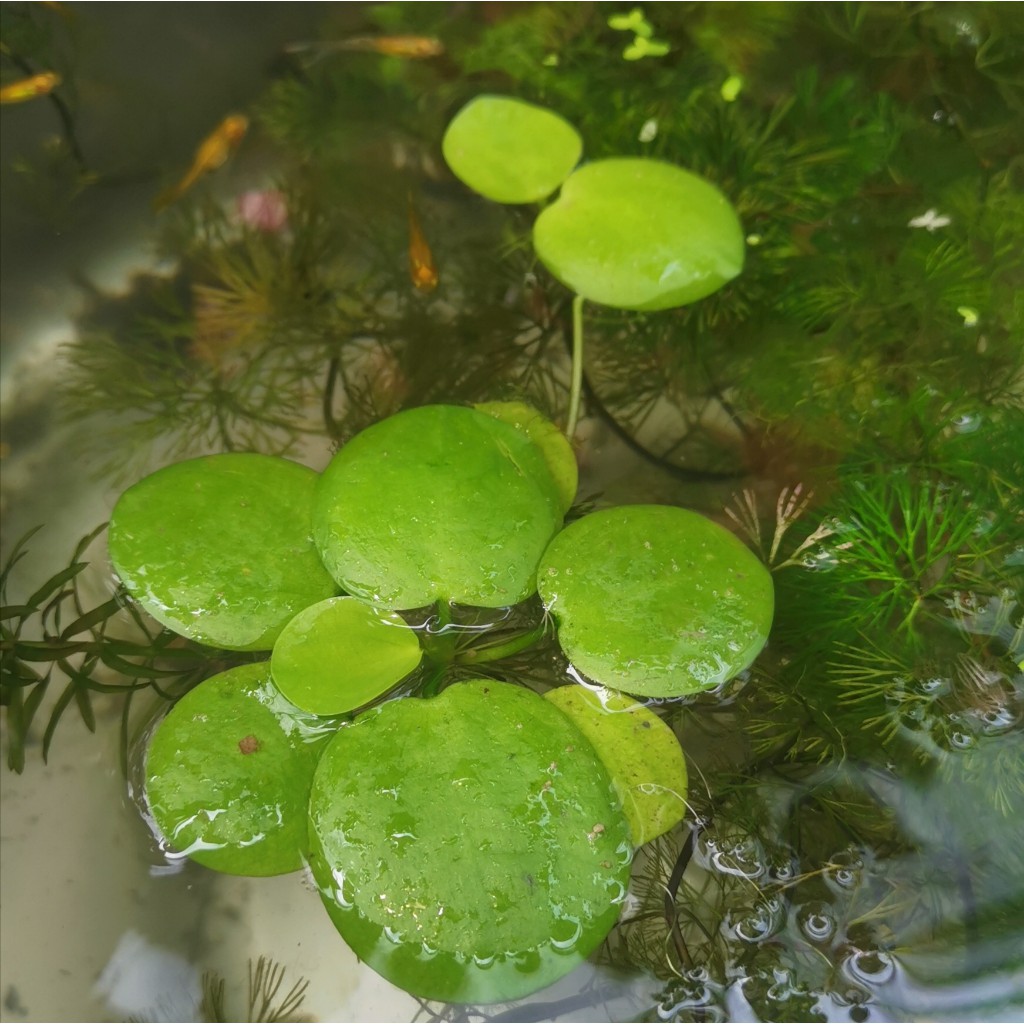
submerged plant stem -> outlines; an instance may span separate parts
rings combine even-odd
[[[579,416],[579,411],[583,374],[583,306],[584,298],[580,295],[575,295],[572,304],[573,341],[572,358],[572,371],[569,409],[565,433],[570,442],[574,436]]]
[[[470,648],[455,659],[462,663],[479,663],[496,661],[515,654],[530,647],[543,638],[546,630],[543,623],[532,630],[517,635],[501,643]]]
[[[701,826],[692,825],[677,859],[664,894],[664,915],[680,964],[687,970],[692,970],[694,962],[679,925],[676,899],[683,876],[692,856]]]
[[[431,698],[437,695],[440,691],[443,678],[447,670],[448,666],[442,662],[434,665],[422,686],[420,693],[421,698]]]

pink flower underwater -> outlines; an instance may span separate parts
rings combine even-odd
[[[237,198],[237,212],[240,219],[244,224],[257,230],[275,233],[287,228],[288,212],[285,196],[277,189],[247,191]]]

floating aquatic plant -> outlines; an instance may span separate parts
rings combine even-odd
[[[334,715],[352,711],[370,703],[412,672],[420,662],[422,653],[417,634],[396,614],[384,614],[352,597],[336,597],[306,607],[288,622],[274,644],[271,664],[275,685],[295,706],[317,715]],[[336,653],[340,648],[347,653],[344,674],[338,672]]]
[[[181,634],[210,645],[239,650],[268,650],[295,613],[336,593],[334,584],[321,564],[308,533],[317,474],[294,462],[253,453],[227,453],[178,463],[155,472],[123,493],[112,513],[108,542],[112,563],[126,586],[154,618]]]
[[[592,744],[608,771],[629,824],[634,845],[640,847],[667,831],[684,819],[686,811],[687,773],[685,761],[675,735],[654,712],[627,696],[602,688],[595,690],[585,686],[561,686],[549,691],[545,697],[572,719]]]
[[[735,212],[724,195],[710,183],[680,168],[656,161],[623,158],[591,162],[572,174],[564,184],[557,200],[544,209],[535,222],[533,236],[538,255],[553,274],[583,298],[620,309],[657,310],[692,303],[715,291],[740,273],[744,258],[743,234]]]
[[[772,581],[758,561],[729,533],[701,516],[683,510],[656,506],[629,506],[597,512],[568,527],[548,546],[538,569],[538,587],[545,604],[557,620],[560,643],[576,667],[590,678],[625,692],[658,697],[674,697],[716,687],[739,674],[756,657],[766,641],[773,612]]]
[[[288,703],[272,684],[266,663],[240,666],[202,682],[177,702],[155,731],[146,753],[146,803],[164,837],[180,852],[209,867],[234,874],[273,875],[297,870],[302,866],[310,785],[326,730],[323,724]]]
[[[578,419],[583,375],[582,303],[585,298],[622,309],[657,310],[678,306],[708,296],[738,274],[743,264],[744,242],[740,224],[729,202],[713,185],[681,169],[654,161],[624,159],[595,161],[568,175],[579,156],[578,148],[571,151],[566,129],[576,133],[552,112],[535,109],[510,117],[505,114],[509,101],[482,96],[458,113],[445,135],[445,152],[453,171],[469,186],[504,203],[544,197],[561,183],[560,197],[542,211],[533,227],[533,240],[538,256],[553,274],[576,292],[573,307],[573,365],[566,433],[572,439]],[[504,179],[517,174],[520,163],[531,173],[539,146],[547,173],[543,189],[515,188],[494,177],[494,167]],[[639,33],[636,40],[658,52],[653,41]],[[489,126],[482,133],[472,127],[478,123]],[[552,153],[565,154],[561,163]]]
[[[629,830],[600,759],[567,717],[532,692],[502,682],[458,682],[430,701],[394,701],[363,715],[334,738],[320,762],[310,804],[311,865],[329,914],[354,951],[385,977],[424,997],[461,1002],[502,1002],[537,990],[573,968],[599,943],[615,921],[628,882],[631,847]],[[432,735],[445,737],[441,747],[423,740]]]
[[[154,729],[145,755],[146,803],[167,851],[230,873],[272,876],[310,862],[328,912],[354,951],[381,974],[426,999],[489,1002],[518,998],[554,981],[591,953],[614,924],[628,884],[633,848],[673,827],[686,810],[686,768],[675,735],[644,707],[612,695],[596,710],[574,694],[545,701],[524,687],[481,678],[453,679],[448,669],[498,661],[543,640],[547,623],[486,642],[460,646],[451,608],[462,603],[496,609],[523,600],[537,589],[557,622],[563,645],[584,673],[619,689],[664,696],[714,687],[744,668],[764,643],[772,610],[770,577],[738,541],[703,517],[659,505],[591,513],[558,534],[576,482],[569,447],[534,410],[501,402],[477,410],[433,405],[395,415],[348,442],[320,477],[290,462],[262,455],[228,454],[176,463],[127,489],[115,507],[110,534],[111,557],[126,586],[154,615],[192,637],[242,649],[275,648],[270,662],[239,666],[192,689]],[[428,666],[409,687],[427,700],[404,697],[368,707],[343,726],[335,716],[369,704],[416,669],[422,655]],[[634,612],[616,631],[604,615],[611,587]],[[318,555],[351,596],[318,600],[327,576],[311,548],[310,523]],[[423,643],[394,609],[413,617],[422,606],[434,606]],[[597,581],[598,591],[574,596],[568,577]],[[651,578],[665,577],[674,589],[652,603]]]
[[[504,203],[531,203],[545,199],[563,183],[579,160],[583,144],[578,132],[555,112],[510,97],[481,96],[465,106],[450,123],[445,133],[442,147],[446,160],[462,181],[487,198]]]
[[[533,592],[537,561],[557,529],[563,510],[557,484],[541,451],[522,430],[480,411],[431,405],[402,413],[364,431],[337,454],[319,482],[313,513],[314,535],[319,552],[332,575],[348,592],[390,609],[412,609],[439,601],[498,608],[523,600]],[[431,493],[424,509],[425,486]]]

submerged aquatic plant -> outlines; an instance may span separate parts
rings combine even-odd
[[[41,584],[26,598],[12,602],[9,590],[11,572],[26,552],[26,544],[37,531],[31,531],[13,548],[0,575],[0,602],[2,606],[2,633],[0,637],[0,703],[6,710],[9,768],[19,773],[24,771],[26,747],[51,684],[63,685],[62,692],[48,709],[48,720],[41,737],[41,754],[45,762],[63,714],[73,705],[90,732],[97,728],[93,702],[102,694],[121,698],[121,766],[126,772],[130,713],[134,696],[146,689],[171,702],[221,662],[224,653],[191,645],[169,630],[152,628],[121,589],[103,603],[89,607],[79,587],[88,562],[82,560],[87,548],[104,529],[103,525],[85,536],[77,545],[69,565]]]
[[[835,634],[897,635],[913,645],[928,635],[927,622],[947,619],[949,604],[957,593],[999,586],[998,580],[1012,578],[1015,569],[1004,561],[1013,549],[1012,511],[995,508],[981,496],[972,495],[958,480],[906,469],[857,475],[832,503],[823,523],[802,539],[794,554],[804,555],[798,562],[792,557],[781,566],[802,579],[801,570],[817,573],[820,585],[800,588],[819,591],[812,600],[824,602],[817,615],[824,640]]]

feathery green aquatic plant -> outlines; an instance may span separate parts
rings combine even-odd
[[[204,972],[202,980],[203,993],[201,1010],[207,1022],[225,1022],[235,1020],[246,1020],[252,1022],[281,1022],[306,1020],[306,1016],[300,1014],[309,982],[302,977],[282,995],[278,995],[284,982],[285,968],[269,957],[261,956],[254,963],[250,960],[248,966],[247,997],[245,1016],[234,1014],[227,1009],[226,980],[223,975],[213,971]]]
[[[103,525],[84,537],[77,545],[68,566],[53,575],[20,601],[9,592],[11,573],[24,554],[35,529],[16,544],[0,573],[0,704],[5,708],[8,739],[8,768],[18,772],[24,771],[26,750],[35,734],[36,716],[42,708],[51,683],[64,686],[60,694],[48,709],[49,718],[39,741],[44,762],[67,708],[74,706],[90,732],[96,729],[95,701],[105,695],[121,698],[121,767],[126,773],[131,706],[137,693],[148,690],[170,702],[218,667],[227,665],[225,652],[197,647],[167,629],[154,629],[121,589],[101,604],[89,606],[80,589],[81,578],[89,563],[82,560],[87,548],[103,529]]]

